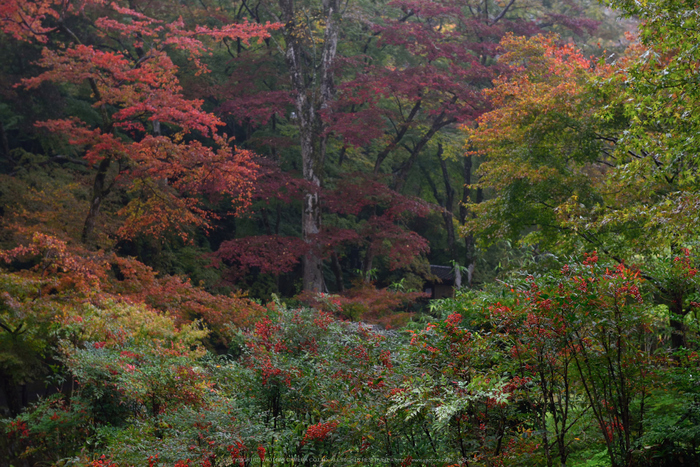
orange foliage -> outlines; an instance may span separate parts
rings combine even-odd
[[[130,1],[129,8],[100,0],[85,0],[80,2],[45,0],[7,0],[0,5],[0,29],[18,40],[47,43],[38,64],[46,71],[22,81],[22,87],[33,89],[47,82],[90,85],[94,108],[100,113],[101,123],[97,126],[73,117],[41,122],[37,125],[63,137],[95,169],[99,163],[96,179],[104,178],[112,167],[116,167],[120,174],[112,182],[98,189],[96,184],[93,202],[99,204],[117,180],[129,180],[131,202],[119,212],[126,220],[118,234],[124,238],[132,238],[138,234],[159,235],[168,230],[178,232],[186,239],[186,226],[208,228],[213,215],[201,206],[201,196],[227,196],[239,209],[249,206],[257,169],[251,152],[233,147],[225,134],[217,134],[223,124],[218,117],[202,109],[203,101],[185,97],[178,78],[179,69],[170,56],[175,51],[185,52],[197,75],[209,71],[201,57],[211,54],[208,42],[229,39],[247,42],[254,38],[269,37],[269,31],[279,25],[242,23],[211,27],[188,27],[182,18],[166,18],[176,13],[178,5],[172,5],[172,11],[146,6],[136,11]],[[91,21],[99,39],[89,38],[88,46],[67,26],[66,19],[72,17]],[[55,35],[58,40],[47,42],[47,35]],[[119,36],[118,48],[110,45]],[[150,11],[160,17],[151,17],[144,13]]]
[[[533,181],[541,181],[553,176],[553,169],[540,165],[536,167],[519,165],[516,170],[508,170],[509,166],[501,163],[501,153],[494,148],[507,146],[503,157],[516,161],[512,149],[525,144],[529,134],[527,130],[536,131],[538,127],[543,130],[554,122],[544,116],[555,112],[563,116],[580,116],[583,88],[590,81],[594,65],[572,44],[558,44],[557,36],[537,36],[531,39],[508,35],[500,42],[507,52],[500,59],[511,66],[511,72],[494,80],[494,87],[485,91],[494,109],[478,118],[478,128],[474,130],[467,129],[469,140],[479,148],[489,148],[489,154],[494,156],[495,162],[488,162],[483,171],[487,178],[487,182],[505,186],[515,178],[528,178]],[[589,106],[589,113],[594,108]]]
[[[160,276],[151,268],[132,258],[124,258],[102,252],[91,252],[47,235],[35,233],[31,243],[9,250],[0,250],[0,261],[11,265],[29,261],[32,266],[17,273],[26,277],[40,280],[42,285],[38,299],[78,304],[83,302],[99,304],[106,301],[122,301],[145,304],[153,310],[166,313],[173,317],[177,324],[185,324],[201,318],[213,331],[224,332],[227,325],[249,327],[264,314],[265,309],[240,296],[213,295],[177,276]]]
[[[379,324],[387,329],[405,325],[411,317],[412,313],[405,311],[411,304],[427,295],[420,292],[408,292],[394,291],[387,289],[378,289],[371,284],[359,283],[349,291],[341,295],[335,295],[305,291],[296,297],[304,303],[325,312],[330,312],[354,321],[361,321],[372,324]]]
[[[536,224],[549,226],[557,222],[553,212],[563,213],[567,202],[576,206],[591,196],[591,187],[601,179],[606,167],[600,161],[600,154],[612,150],[612,141],[596,137],[596,129],[600,119],[596,113],[601,108],[604,98],[593,85],[594,78],[610,75],[610,66],[592,63],[572,44],[561,44],[556,36],[516,37],[508,34],[500,43],[506,52],[499,59],[510,67],[509,73],[494,80],[494,88],[485,91],[494,109],[479,117],[476,128],[465,128],[468,148],[484,153],[486,161],[479,168],[479,186],[494,190],[495,196],[473,207],[476,218],[467,220],[465,228],[490,242]]]

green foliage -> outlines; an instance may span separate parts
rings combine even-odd
[[[4,273],[0,273],[0,346],[0,388],[4,394],[11,414],[16,415],[20,410],[18,386],[41,379],[48,374],[47,360],[51,352],[51,347],[56,341],[54,334],[54,315],[60,308],[50,303],[36,303],[34,299],[44,284],[37,280]]]
[[[77,454],[75,446],[82,446],[87,442],[90,435],[90,415],[87,411],[90,407],[77,400],[72,401],[69,405],[61,394],[40,401],[28,411],[18,417],[7,426],[8,437],[15,442],[15,455],[19,458],[40,460],[46,462],[55,463],[61,459]]]
[[[207,253],[226,240],[259,233],[297,235],[299,180],[290,176],[259,195],[255,213],[238,221],[225,220],[231,199],[212,199],[201,205],[218,209],[210,240],[196,232],[196,245],[168,235],[163,240],[137,236],[114,247],[118,209],[139,198],[132,188],[169,188],[180,178],[156,175],[158,183],[121,186],[117,156],[106,178],[118,180],[101,206],[109,214],[97,243],[108,251],[94,251],[77,243],[95,170],[76,148],[37,135],[26,145],[30,116],[0,102],[0,123],[12,149],[3,146],[0,196],[3,212],[0,288],[0,379],[10,413],[1,423],[0,457],[15,465],[155,466],[314,465],[321,461],[365,465],[370,457],[382,464],[505,466],[643,466],[700,465],[699,298],[697,267],[697,7],[674,0],[635,2],[620,0],[612,3],[644,19],[637,44],[618,63],[596,65],[554,37],[505,38],[499,64],[510,69],[488,92],[493,107],[470,132],[469,159],[458,160],[457,134],[438,113],[450,110],[453,121],[470,121],[477,114],[461,115],[438,73],[426,84],[418,70],[441,72],[466,65],[449,56],[428,60],[419,40],[447,33],[462,41],[465,23],[454,19],[458,8],[433,15],[427,11],[377,5],[350,5],[341,28],[349,37],[338,50],[360,60],[336,73],[347,101],[327,110],[331,115],[376,118],[378,133],[356,147],[344,140],[356,129],[337,126],[323,134],[327,155],[325,225],[344,229],[345,241],[329,235],[323,254],[333,255],[337,289],[345,287],[342,268],[355,269],[360,281],[338,295],[304,293],[285,306],[277,299],[265,308],[238,295],[214,295],[173,274],[186,275],[210,291],[244,284],[218,284],[222,273],[207,269]],[[297,123],[285,118],[288,94],[279,72],[284,58],[273,55],[273,41],[247,45],[228,42],[214,52],[211,83],[184,74],[177,76],[188,94],[215,92],[217,106],[233,108],[228,128],[240,134],[239,145],[268,152],[280,165],[271,178],[299,166]],[[464,224],[486,244],[503,241],[489,264],[500,280],[430,304],[430,313],[410,322],[424,273],[419,259],[389,272],[400,256],[426,248],[410,227],[435,239],[433,258],[474,260],[471,236],[460,247],[442,231]],[[392,170],[396,186],[419,192],[443,209],[416,223],[402,214],[425,208],[374,183],[357,174],[351,191],[334,193],[350,168],[362,172]],[[97,125],[101,118],[81,77],[79,86],[61,89],[48,84],[36,93],[54,92],[62,107],[54,111]],[[296,286],[276,271],[283,259],[272,254],[268,272],[248,274],[249,293],[262,298]],[[297,38],[310,55],[328,26],[315,6],[306,4]],[[493,57],[485,53],[467,69],[481,77],[453,76],[476,103],[475,88],[485,87]],[[56,393],[22,409],[20,386],[44,379]],[[187,20],[214,23],[249,14],[232,3],[209,16],[194,8]],[[264,90],[279,100],[272,110],[249,104]],[[580,252],[584,245],[593,245],[601,253],[563,259],[548,252]],[[473,22],[492,32],[495,21],[479,9]],[[463,210],[447,199],[464,181]],[[356,197],[358,205],[348,208],[332,194]],[[146,133],[156,128],[152,119],[135,117]],[[477,58],[461,41],[453,54]],[[371,35],[366,14],[381,11]],[[183,141],[166,122],[163,137]],[[472,187],[472,160],[482,179]],[[422,34],[402,35],[404,23]],[[480,39],[473,50],[491,47]],[[297,306],[302,300],[319,310]],[[375,288],[372,279],[391,287]],[[172,59],[186,63],[178,51]]]
[[[230,355],[214,356],[200,346],[207,333],[197,323],[177,328],[172,318],[141,306],[110,302],[67,310],[57,334],[67,380],[73,382],[73,391],[43,400],[5,425],[9,457],[32,462],[79,458],[83,463],[113,462],[119,465],[172,465],[190,459],[190,465],[226,465],[230,462],[273,464],[311,463],[320,457],[339,462],[357,458],[432,459],[431,464],[448,465],[466,458],[471,465],[555,465],[558,461],[573,465],[659,465],[658,458],[691,459],[697,455],[697,352],[689,349],[668,353],[662,345],[667,335],[665,309],[643,301],[643,279],[629,268],[600,265],[594,253],[581,261],[548,259],[548,266],[535,264],[534,274],[517,274],[483,292],[465,291],[436,304],[433,311],[443,317],[407,332],[376,331],[363,324],[338,321],[325,312],[270,303],[266,316],[247,329],[230,327]],[[327,306],[338,306],[336,296],[323,296]],[[62,426],[71,426],[71,436],[63,436]],[[672,262],[686,272],[685,261]]]

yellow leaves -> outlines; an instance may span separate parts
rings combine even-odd
[[[172,142],[176,144],[180,144],[184,141],[185,135],[186,134],[182,131],[179,131],[172,136]]]
[[[131,304],[124,301],[104,300],[94,304],[73,307],[64,312],[61,320],[64,324],[73,323],[79,325],[81,338],[87,341],[101,341],[110,344],[121,344],[127,341],[137,345],[158,341],[162,343],[178,342],[188,348],[198,343],[210,333],[201,322],[197,321],[177,327],[174,320],[166,313],[156,311],[142,304]]]
[[[468,146],[488,151],[490,155],[504,150],[510,157],[513,147],[526,146],[532,135],[544,132],[561,123],[562,116],[578,120],[584,111],[584,100],[589,98],[587,92],[591,77],[591,63],[570,45],[557,46],[555,36],[528,38],[507,35],[501,43],[506,51],[501,60],[511,65],[511,75],[499,77],[494,83],[494,88],[485,91],[495,109],[479,117],[477,128],[467,131]]]
[[[6,225],[19,224],[30,226],[42,225],[42,231],[50,233],[67,232],[70,236],[77,237],[84,218],[83,214],[87,209],[87,190],[76,183],[68,183],[64,177],[55,179],[36,177],[32,179],[33,187],[26,181],[18,178],[0,174],[0,184],[6,188],[1,198],[5,211],[4,218]],[[36,157],[30,153],[21,157]]]
[[[516,236],[535,225],[546,226],[542,231],[564,225],[577,229],[579,224],[566,224],[575,219],[583,218],[583,211],[591,208],[602,184],[601,168],[594,162],[600,158],[599,143],[590,135],[598,120],[595,114],[602,99],[591,84],[599,71],[570,44],[560,45],[556,36],[527,38],[509,35],[501,43],[506,52],[499,58],[510,66],[510,72],[494,81],[494,87],[486,92],[494,108],[479,118],[474,128],[463,128],[467,138],[465,148],[468,154],[482,154],[485,160],[479,167],[480,188],[493,190],[494,199],[469,208],[478,216],[467,224],[467,229],[488,243],[504,236]]]

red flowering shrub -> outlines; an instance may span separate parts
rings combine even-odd
[[[227,449],[234,464],[243,467],[245,466],[246,452],[247,448],[241,441],[237,441],[235,445],[233,444],[227,446]]]
[[[92,467],[120,467],[115,463],[109,459],[104,455],[102,455],[99,459],[93,460],[89,465]]]
[[[338,425],[338,421],[331,421],[324,423],[320,422],[317,424],[309,426],[301,442],[301,445],[314,441],[323,441],[327,439],[328,435],[334,431]]]
[[[8,438],[14,438],[12,437],[21,438],[28,438],[30,435],[26,422],[21,420],[14,420],[9,423],[7,430],[6,429]]]

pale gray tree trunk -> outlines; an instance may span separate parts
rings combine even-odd
[[[323,0],[322,10],[325,20],[323,43],[317,46],[314,31],[299,22],[304,13],[295,6],[294,0],[279,0],[282,13],[282,20],[285,25],[285,58],[289,71],[294,94],[294,103],[297,117],[296,122],[299,128],[303,178],[310,184],[304,195],[302,214],[302,234],[304,241],[308,243],[310,248],[303,258],[303,290],[322,292],[325,288],[322,271],[322,255],[316,246],[316,236],[321,230],[321,207],[319,197],[326,150],[326,138],[320,112],[330,107],[335,91],[333,76],[333,67],[335,62],[339,32],[339,0]],[[317,47],[321,49],[319,58]]]

